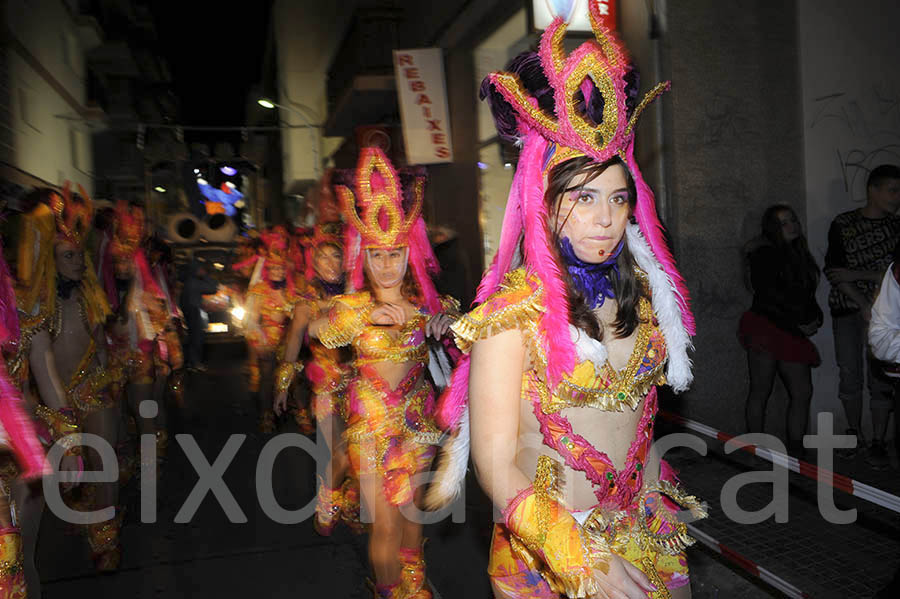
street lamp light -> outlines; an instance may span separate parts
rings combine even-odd
[[[159,193],[166,193],[166,189],[163,187],[159,185],[158,185],[154,187],[154,191],[158,192]]]
[[[314,178],[318,178],[319,162],[319,152],[314,131],[316,126],[312,124],[304,113],[291,107],[277,103],[270,99],[265,97],[260,97],[257,102],[260,106],[267,109],[274,109],[276,108],[283,109],[299,116],[303,120],[304,126],[310,130],[311,147],[314,155],[313,175],[314,173]]]

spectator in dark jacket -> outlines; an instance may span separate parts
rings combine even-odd
[[[819,269],[809,251],[795,212],[788,205],[775,205],[767,208],[762,220],[762,234],[745,256],[754,295],[752,306],[740,319],[739,338],[748,355],[750,386],[745,413],[749,432],[763,432],[766,407],[777,373],[788,392],[790,401],[787,420],[788,449],[797,455],[803,451],[802,441],[808,422],[808,412],[812,394],[811,369],[822,362],[813,343],[808,339],[822,324],[823,314],[816,301],[815,294],[819,279]]]

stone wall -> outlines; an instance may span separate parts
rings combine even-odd
[[[672,80],[672,90],[663,102],[666,141],[664,147],[668,185],[667,225],[673,238],[676,256],[691,292],[698,328],[695,344],[695,384],[681,399],[679,408],[684,414],[727,431],[743,432],[747,377],[746,357],[734,334],[740,317],[751,301],[741,273],[741,246],[759,231],[759,219],[765,207],[776,202],[792,204],[802,220],[805,215],[803,136],[795,2],[697,0],[690,2],[666,2],[663,26],[663,76]],[[784,392],[778,384],[770,405],[767,431],[784,434]]]

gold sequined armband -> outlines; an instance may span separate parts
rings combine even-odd
[[[49,430],[53,441],[67,450],[67,454],[80,455],[80,442],[79,427],[75,418],[70,409],[64,408],[58,411],[41,404],[36,407],[35,413],[47,426]]]
[[[368,324],[368,317],[374,305],[370,304],[360,309],[345,308],[329,319],[329,323],[320,330],[318,334],[319,341],[326,347],[333,349],[344,346],[349,345],[360,331]]]
[[[280,363],[275,372],[275,385],[276,393],[284,392],[288,390],[296,374],[301,373],[304,367],[301,362],[289,362],[285,361]]]

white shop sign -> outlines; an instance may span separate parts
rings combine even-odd
[[[408,164],[428,164],[453,162],[453,157],[443,64],[443,57],[441,48],[429,48],[410,50],[394,50],[395,74]]]

